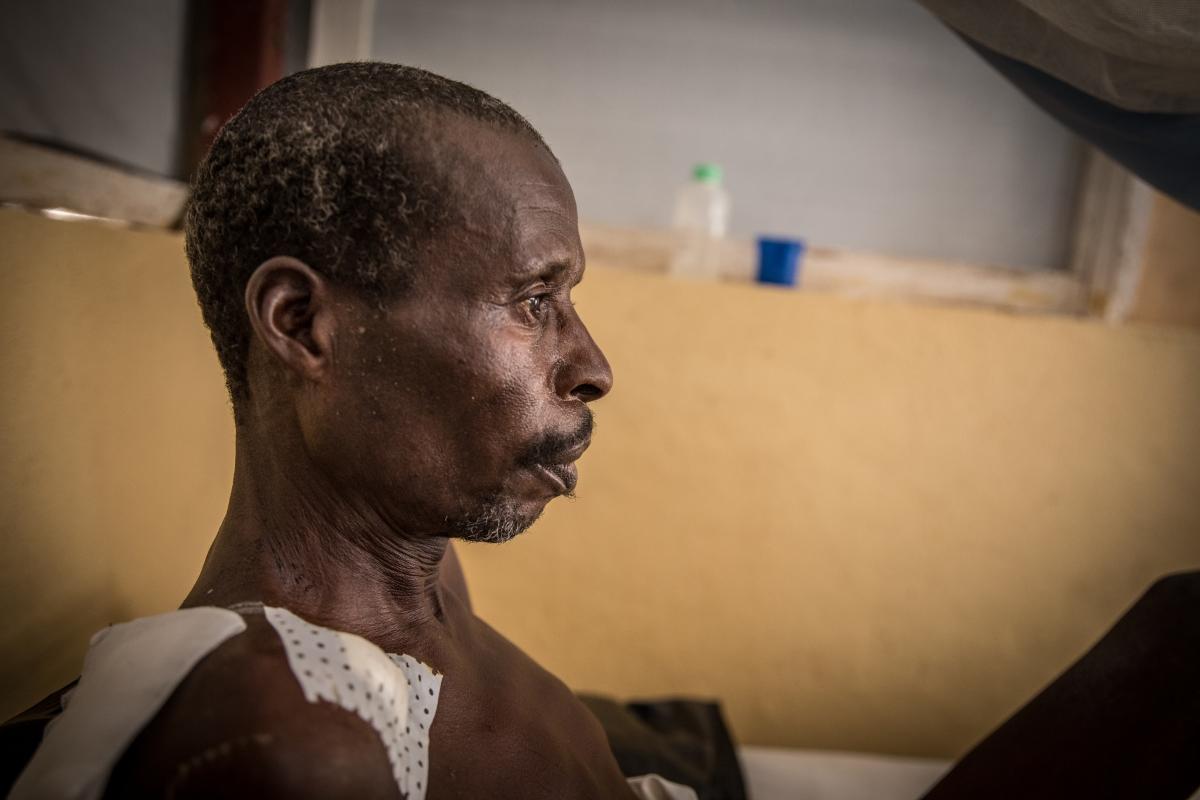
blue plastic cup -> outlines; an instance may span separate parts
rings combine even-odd
[[[799,269],[805,249],[804,240],[762,237],[757,240],[759,254],[757,280],[762,283],[790,286],[797,286]]]

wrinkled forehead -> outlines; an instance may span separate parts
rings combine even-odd
[[[571,187],[552,153],[528,135],[473,120],[458,118],[446,122],[442,165],[454,190],[457,222],[454,234],[461,244],[490,253],[489,264],[492,271],[525,268],[532,262],[543,261],[582,265],[583,255],[579,238],[576,205]]]

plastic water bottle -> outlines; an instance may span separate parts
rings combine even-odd
[[[722,243],[727,231],[731,205],[729,196],[722,185],[722,173],[719,166],[702,162],[694,167],[691,181],[681,188],[678,194],[673,220],[675,243],[669,266],[669,273],[673,276],[704,279],[716,279],[721,272]]]

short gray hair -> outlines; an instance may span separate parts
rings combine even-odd
[[[243,297],[248,278],[261,263],[274,256],[294,256],[333,281],[361,290],[382,301],[404,290],[416,265],[418,246],[456,217],[447,176],[431,162],[425,138],[433,111],[448,112],[525,134],[545,148],[544,140],[522,116],[506,104],[477,89],[420,69],[385,63],[358,62],[300,71],[262,90],[223,127],[195,175],[185,223],[186,247],[195,292],[225,375],[235,414],[248,392],[246,363],[250,334]]]

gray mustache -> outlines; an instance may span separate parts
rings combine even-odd
[[[522,466],[533,466],[556,463],[562,460],[562,455],[587,441],[591,436],[594,429],[594,413],[589,409],[585,409],[584,414],[576,430],[568,434],[554,433],[548,434],[534,443],[523,453],[517,462]]]

